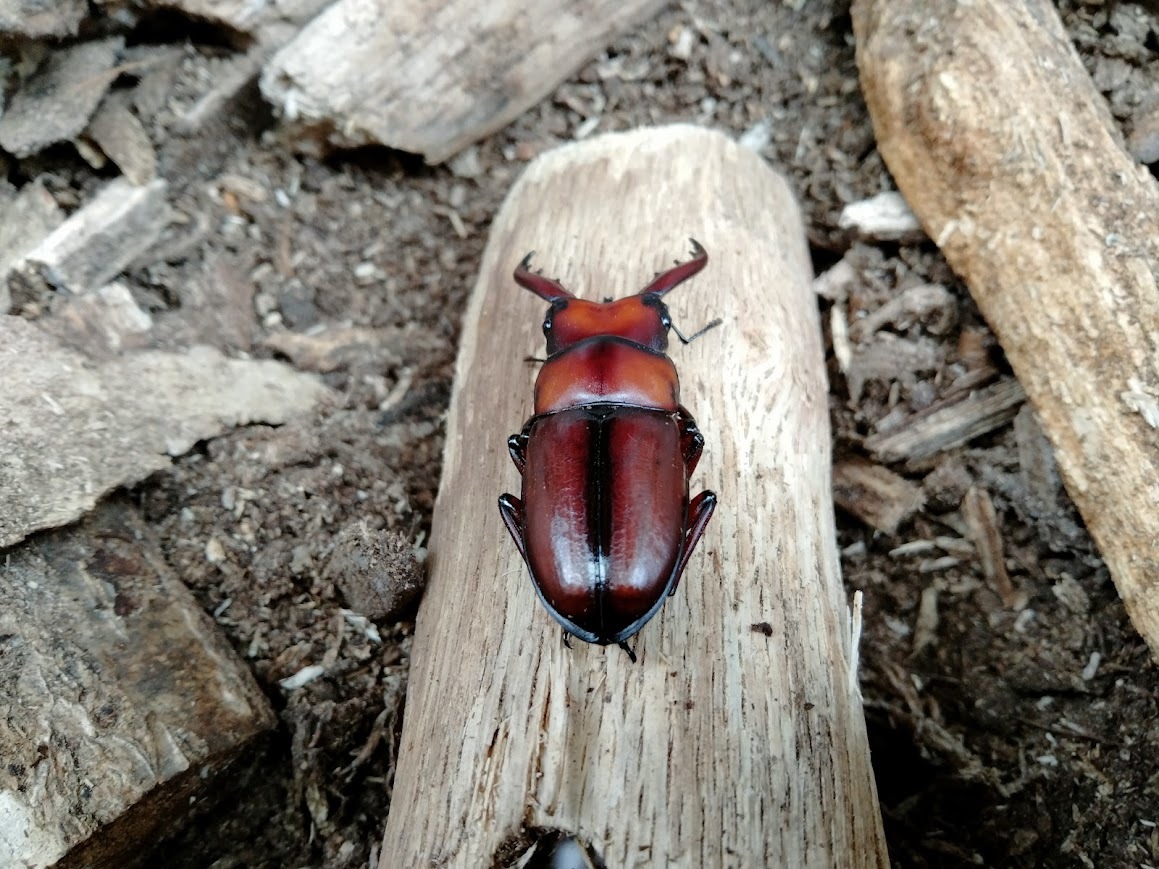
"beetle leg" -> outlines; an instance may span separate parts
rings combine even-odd
[[[700,539],[715,508],[717,501],[717,495],[709,490],[701,493],[692,500],[689,506],[689,513],[691,521],[680,551],[675,569],[675,578],[669,592],[669,596],[675,593],[684,570],[692,553]]]
[[[572,649],[569,632],[565,629],[561,628],[562,638],[563,645],[568,649]]]
[[[626,641],[622,641],[617,644],[628,656],[631,663],[633,664],[637,663],[637,657],[633,650],[627,645]]]
[[[509,452],[513,462],[522,475],[526,464],[526,450],[529,438],[526,428],[522,432],[510,436],[507,441]]]
[[[699,461],[704,445],[704,440],[695,421],[685,407],[681,406],[678,409],[678,414],[681,425],[681,448],[687,477],[691,477]]]
[[[527,556],[523,533],[523,504],[521,500],[509,494],[503,494],[497,499],[501,517],[526,564]]]

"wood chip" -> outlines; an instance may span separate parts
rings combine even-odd
[[[50,317],[38,321],[41,327],[92,358],[108,358],[127,348],[144,348],[148,342],[148,336],[153,327],[153,318],[138,306],[127,286],[122,283],[114,282],[94,292],[71,299]]]
[[[14,197],[0,199],[0,315],[7,313],[11,305],[8,277],[9,273],[21,258],[64,222],[65,216],[53,197],[38,180],[25,185]]]
[[[88,5],[84,0],[20,0],[0,0],[0,34],[28,38],[75,36],[88,10]]]
[[[926,238],[920,223],[901,194],[896,191],[886,191],[867,199],[845,205],[839,217],[838,224],[841,228],[853,231],[858,237],[872,241],[920,242]]]
[[[156,176],[157,160],[149,135],[136,115],[129,107],[127,98],[120,94],[110,94],[104,100],[92,118],[87,129],[88,136],[134,185],[141,186],[152,180]]]
[[[26,255],[8,278],[11,291],[33,297],[47,291],[65,292],[76,295],[98,288],[110,282],[132,261],[155,242],[169,220],[165,180],[157,179],[143,187],[137,187],[123,177],[110,182]]]
[[[1026,594],[1016,590],[1006,570],[1003,542],[992,500],[986,489],[973,485],[967,492],[962,504],[962,514],[974,543],[984,575],[1007,608],[1018,610],[1024,608],[1028,599]]]
[[[854,348],[846,376],[851,400],[855,402],[860,400],[866,383],[872,380],[888,383],[896,381],[910,388],[916,383],[920,374],[932,372],[939,368],[944,360],[944,346],[926,337],[912,339],[900,337],[892,333],[885,332],[877,335],[870,341]]]
[[[84,129],[118,72],[114,67],[124,44],[122,37],[82,43],[71,48],[51,52],[43,67],[21,84],[7,109],[0,118],[0,147],[19,158],[27,157],[54,143],[71,140]]]
[[[919,606],[913,629],[912,655],[917,655],[935,642],[937,630],[939,624],[938,603],[939,594],[941,589],[941,580],[935,580],[922,590]]]
[[[843,259],[826,271],[816,277],[813,282],[813,288],[815,293],[825,299],[836,302],[845,302],[848,298],[850,289],[857,283],[857,273],[851,263],[847,259]]]
[[[4,649],[0,680],[5,726],[0,728],[0,757],[4,758],[5,787],[0,790],[0,864],[20,867],[139,865],[142,845],[179,828],[191,804],[201,805],[223,791],[215,775],[236,761],[253,739],[274,726],[277,718],[253,678],[190,593],[168,567],[149,527],[125,503],[104,504],[81,525],[36,537],[6,553],[0,576],[0,633]],[[46,429],[38,447],[46,449]]]
[[[927,458],[945,450],[960,446],[1011,421],[1025,399],[1025,394],[1016,379],[1008,378],[985,389],[962,397],[950,405],[939,404],[915,414],[900,426],[887,433],[866,438],[865,447],[885,461],[893,461]]]
[[[0,394],[0,548],[12,545],[34,531],[70,522],[91,508],[101,496],[117,486],[130,485],[169,465],[170,456],[180,455],[201,440],[219,435],[233,426],[257,422],[280,423],[308,411],[330,391],[311,375],[301,374],[276,361],[231,361],[210,348],[196,347],[186,353],[140,352],[95,365],[20,317],[0,316],[0,371],[4,372],[5,389]]]
[[[958,307],[956,298],[943,286],[936,284],[925,284],[905,289],[869,315],[857,321],[851,330],[855,339],[861,341],[872,335],[884,326],[892,324],[903,331],[920,321],[927,331],[934,335],[943,335],[957,322]]]
[[[920,487],[886,468],[856,457],[837,462],[833,470],[833,490],[835,503],[873,528],[888,534],[895,534],[899,526],[923,505],[924,496]]]
[[[326,146],[352,147],[376,143],[423,155],[431,164],[445,161],[467,146],[496,131],[547,95],[618,34],[651,16],[663,5],[659,0],[534,0],[528,3],[481,4],[472,0],[418,0],[383,4],[380,0],[337,0],[315,18],[265,66],[261,79],[262,93],[299,133],[298,147],[317,150],[321,135]]]
[[[1032,407],[1028,404],[1021,408],[1014,420],[1014,431],[1018,447],[1020,479],[1027,493],[1030,508],[1037,516],[1057,513],[1063,496],[1062,484],[1054,457],[1054,453],[1039,423]]]

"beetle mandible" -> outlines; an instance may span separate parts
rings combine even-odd
[[[548,354],[535,383],[533,414],[519,433],[508,438],[509,453],[522,478],[522,499],[504,493],[499,499],[500,514],[528,567],[539,599],[566,632],[592,644],[618,644],[636,661],[625,641],[643,627],[676,589],[682,573],[716,506],[716,494],[706,490],[689,501],[689,482],[705,443],[691,414],[680,404],[678,374],[666,353],[670,328],[686,344],[719,323],[719,319],[687,339],[674,327],[662,296],[703,269],[708,257],[703,247],[692,239],[692,259],[659,275],[637,294],[621,300],[596,302],[578,299],[557,281],[530,271],[530,252],[514,271],[514,281],[551,304],[543,324]]]

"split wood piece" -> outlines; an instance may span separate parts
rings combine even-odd
[[[302,134],[300,145],[317,147],[312,138],[322,134],[331,146],[346,147],[379,144],[423,155],[429,163],[441,163],[474,142],[498,130],[546,96],[619,33],[649,18],[664,4],[658,0],[534,0],[527,2],[480,3],[475,0],[412,0],[385,4],[377,0],[338,0],[314,19],[265,66],[260,83],[263,94]]]
[[[921,242],[925,237],[920,223],[901,194],[895,191],[886,191],[867,199],[847,204],[840,214],[838,224],[840,228],[850,230],[859,238],[875,241],[898,241],[912,243]]]
[[[833,470],[833,491],[835,503],[870,526],[887,534],[894,534],[900,525],[922,506],[925,497],[920,487],[886,468],[858,458],[850,458],[836,464]]]
[[[86,0],[54,0],[48,3],[43,0],[0,0],[0,35],[7,37],[14,36],[32,39],[43,37],[62,37],[75,35],[88,10]]]
[[[856,0],[853,15],[861,79],[883,157],[900,188],[953,268],[963,277],[1026,390],[1053,447],[1063,478],[1106,562],[1133,622],[1159,659],[1159,413],[1159,183],[1129,156],[1100,93],[1092,84],[1050,0],[977,0],[969,5],[947,0]]]
[[[21,264],[24,256],[65,221],[65,216],[52,195],[38,179],[25,185],[14,196],[0,195],[0,314],[6,314],[12,305],[9,287],[9,277],[11,270]]]
[[[895,428],[874,435],[866,439],[864,446],[885,461],[894,461],[927,458],[945,450],[960,446],[1007,423],[1015,417],[1026,396],[1018,382],[1009,378],[973,393],[964,393],[954,401],[933,405],[915,414]]]
[[[191,805],[213,798],[215,777],[276,721],[268,703],[249,673],[184,586],[172,575],[148,529],[125,504],[107,504],[78,526],[38,537],[6,553],[0,586],[0,758],[0,866],[136,866],[147,845],[181,825]]]
[[[115,93],[106,97],[90,121],[86,132],[107,158],[113,162],[133,185],[145,185],[156,177],[157,160],[149,133],[134,111],[130,108],[128,96],[122,93]]]
[[[113,488],[139,482],[200,441],[220,434],[232,426],[259,421],[277,424],[309,411],[330,392],[318,379],[271,360],[230,360],[208,347],[195,347],[184,353],[149,351],[129,354],[96,364],[20,317],[0,315],[0,369],[5,387],[0,394],[0,548],[12,545],[32,532],[74,521]]]
[[[886,866],[887,862],[853,657],[850,619],[839,571],[830,483],[830,437],[822,345],[804,230],[790,188],[759,157],[714,131],[678,126],[601,137],[550,152],[529,165],[496,218],[464,322],[442,481],[433,519],[430,584],[418,618],[398,768],[380,866],[507,866],[547,835],[575,835],[611,866],[654,865]],[[535,248],[537,265],[585,298],[629,295],[686,252],[689,234],[703,243],[710,255],[707,269],[667,299],[680,326],[690,332],[719,316],[724,324],[672,353],[683,378],[683,398],[707,439],[692,485],[717,490],[721,502],[677,592],[634,640],[638,664],[614,647],[562,644],[559,627],[541,606],[495,503],[501,491],[520,491],[505,441],[528,417],[535,371],[523,358],[542,353],[544,303],[516,286],[511,272]]]
[[[7,278],[15,303],[39,298],[42,294],[55,291],[75,295],[93,290],[111,281],[131,262],[154,243],[168,223],[169,209],[166,198],[167,182],[159,178],[142,187],[133,186],[126,178],[117,178],[105,185],[93,198],[61,224],[13,266]]]
[[[987,490],[976,486],[971,486],[964,498],[962,505],[962,515],[975,546],[979,561],[986,579],[998,594],[1006,608],[1022,610],[1027,602],[1027,596],[1015,588],[1006,569],[1003,541],[992,500]]]
[[[0,117],[0,147],[19,158],[27,157],[54,143],[70,140],[82,131],[119,72],[115,65],[124,45],[122,36],[84,43],[50,53],[42,68],[21,84],[8,107]]]

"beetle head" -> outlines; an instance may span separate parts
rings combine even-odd
[[[551,355],[587,338],[606,335],[621,337],[659,352],[667,350],[671,318],[662,296],[701,270],[707,262],[707,255],[703,247],[693,239],[693,259],[661,274],[636,295],[625,299],[594,302],[578,299],[558,281],[530,271],[531,252],[520,264],[513,275],[517,283],[551,303],[542,327],[547,341],[547,353]]]

